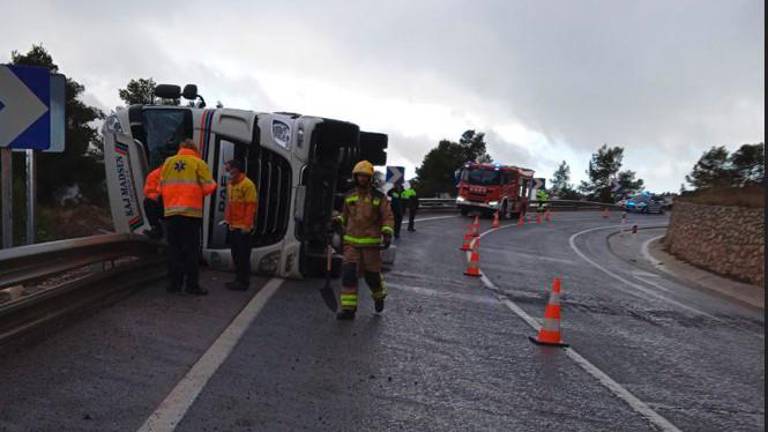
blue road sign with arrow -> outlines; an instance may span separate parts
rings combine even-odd
[[[51,74],[48,68],[24,66],[0,65],[0,148],[25,149],[53,151],[63,151],[65,119],[64,105],[65,99],[65,79],[63,75]]]
[[[392,184],[400,183],[404,182],[404,175],[405,171],[403,166],[387,166],[386,177],[386,182]]]

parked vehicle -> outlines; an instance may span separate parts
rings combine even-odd
[[[529,169],[506,165],[496,164],[485,164],[469,162],[462,169],[459,175],[458,192],[456,203],[462,215],[467,215],[473,211],[489,215],[499,211],[501,218],[527,213],[530,190],[532,186],[534,171]]]
[[[665,203],[662,198],[647,192],[644,192],[636,195],[626,201],[626,211],[633,212],[651,214],[663,214]]]

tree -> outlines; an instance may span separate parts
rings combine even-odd
[[[686,181],[696,189],[730,185],[731,183],[731,172],[728,165],[728,152],[724,146],[714,147],[705,152],[694,166],[692,172],[686,176]]]
[[[65,151],[61,153],[39,153],[37,159],[38,181],[38,197],[42,203],[50,203],[63,188],[78,185],[83,195],[94,201],[103,201],[107,198],[104,192],[104,180],[105,174],[101,159],[102,155],[102,143],[97,130],[91,123],[95,120],[104,118],[103,112],[82,102],[79,97],[85,90],[84,86],[68,77],[66,81],[65,120],[66,124],[65,137]],[[23,54],[12,50],[11,57],[12,64],[45,67],[56,74],[59,70],[52,57],[42,45],[34,45],[27,53]]]
[[[573,185],[569,182],[570,178],[570,168],[566,161],[562,161],[557,170],[553,173],[553,177],[550,181],[550,192],[557,196],[559,199],[572,200],[577,200],[581,198],[581,195],[574,189]]]
[[[588,199],[595,201],[606,202],[613,202],[612,189],[612,180],[616,179],[622,164],[624,148],[618,147],[614,147],[610,148],[605,144],[596,151],[598,152],[593,154],[589,164],[589,168],[586,172],[589,177],[589,181],[582,181],[578,189],[586,195]],[[636,183],[634,179],[634,173],[630,171],[631,178],[627,172],[624,176],[626,180]],[[639,180],[641,186],[643,181]]]
[[[636,193],[641,192],[644,188],[644,181],[641,179],[635,179],[636,173],[630,170],[619,171],[617,179],[622,192],[627,193]]]
[[[741,187],[750,184],[759,184],[763,182],[764,176],[764,165],[765,161],[764,146],[763,142],[758,144],[744,144],[736,151],[729,158],[732,185]]]
[[[131,79],[125,89],[119,89],[119,96],[127,105],[140,104],[151,104],[156,103],[157,99],[154,95],[154,91],[156,84],[152,77],[148,78]]]
[[[483,163],[492,162],[492,158],[486,153],[485,133],[477,133],[473,130],[466,130],[457,143],[446,139],[441,140],[436,148],[429,151],[422,162],[421,166],[416,169],[417,178],[414,182],[419,193],[424,196],[442,193],[456,194],[454,172],[468,161],[475,161]]]

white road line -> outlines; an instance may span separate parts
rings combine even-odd
[[[423,222],[427,221],[445,219],[458,217],[458,215],[451,215],[449,216],[442,216],[430,217],[426,218],[414,219],[414,222]]]
[[[650,243],[656,240],[663,238],[666,235],[662,234],[648,239],[643,242],[641,246],[641,253],[645,259],[649,262],[658,270],[660,270],[665,273],[669,274],[669,271],[662,265],[660,261],[655,258],[650,254],[649,247]]]
[[[584,234],[595,231],[616,228],[613,225],[592,228],[575,233],[569,239],[569,243],[572,250],[591,265],[611,277],[647,295],[674,305],[694,313],[702,315],[714,320],[719,320],[717,317],[693,307],[661,295],[655,291],[633,282],[609,270],[588,257],[576,246],[575,242],[576,238]],[[619,285],[618,288],[627,293],[643,298],[635,291],[627,289]]]
[[[622,386],[608,375],[582,356],[572,348],[566,348],[565,352],[567,356],[588,373],[598,380],[598,382],[619,398],[625,402],[636,412],[650,421],[664,432],[682,432],[677,427],[655,411],[647,404],[635,396],[628,390]],[[498,300],[507,307],[537,332],[541,325],[537,320],[528,314],[514,302],[500,294],[498,289],[488,277],[481,271],[481,279],[484,285],[489,289],[495,292]],[[481,237],[496,230],[490,230],[481,234]]]
[[[138,431],[143,432],[170,432],[176,428],[209,380],[234,349],[245,332],[267,302],[285,280],[273,278],[257,293],[196,363],[148,418]]]

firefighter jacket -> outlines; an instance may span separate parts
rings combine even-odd
[[[164,216],[182,216],[202,218],[204,197],[213,193],[217,186],[206,163],[200,158],[197,152],[191,149],[181,148],[176,155],[168,158],[163,165],[160,184],[164,207]]]
[[[238,177],[229,181],[227,187],[227,205],[225,211],[225,220],[229,225],[230,229],[239,229],[245,231],[251,231],[253,227],[258,203],[258,195],[256,186],[248,177],[241,173]]]
[[[160,198],[160,187],[161,175],[162,167],[159,167],[149,173],[145,180],[144,189],[143,189],[145,197],[151,200],[156,201]]]
[[[356,247],[377,247],[381,245],[382,234],[392,235],[394,219],[389,203],[384,194],[374,188],[357,188],[345,197],[341,219],[341,223],[345,228],[344,243]]]

